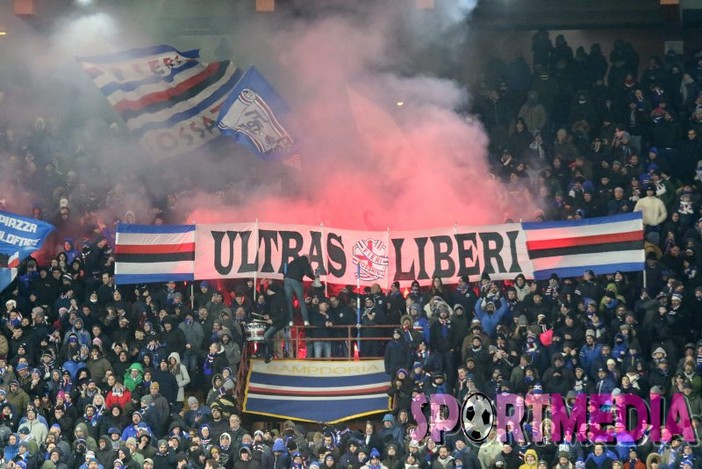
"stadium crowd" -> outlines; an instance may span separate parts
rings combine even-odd
[[[144,468],[296,468],[647,469],[699,469],[702,465],[700,449],[676,438],[657,445],[648,440],[612,445],[550,441],[551,421],[544,423],[544,444],[511,438],[503,445],[493,433],[478,448],[457,434],[446,438],[444,445],[410,439],[412,395],[448,393],[460,399],[476,389],[493,398],[497,393],[559,393],[571,401],[580,393],[684,395],[697,428],[702,410],[702,285],[699,269],[702,252],[702,145],[698,135],[702,129],[702,51],[686,58],[671,52],[648,60],[641,68],[634,46],[618,40],[607,59],[598,44],[573,51],[561,34],[552,42],[546,30],[533,35],[531,66],[520,55],[509,64],[495,58],[476,87],[480,94],[472,107],[490,134],[493,175],[504,180],[512,196],[533,199],[542,209],[535,218],[554,220],[585,218],[635,211],[644,212],[646,271],[597,276],[587,270],[578,278],[551,277],[547,282],[530,282],[520,275],[510,282],[435,278],[428,289],[416,283],[405,293],[395,284],[387,294],[376,285],[364,292],[361,324],[365,337],[378,337],[373,325],[387,326],[387,341],[364,341],[360,356],[384,356],[393,411],[361,428],[268,422],[255,432],[243,428],[235,388],[245,342],[245,324],[255,315],[270,316],[271,297],[287,293],[274,283],[257,292],[253,281],[236,286],[229,297],[204,280],[193,291],[175,283],[118,287],[114,284],[114,222],[176,223],[178,192],[153,203],[148,182],[131,173],[113,181],[81,150],[70,159],[60,150],[66,143],[57,126],[39,117],[28,136],[6,126],[0,139],[2,183],[35,198],[32,216],[55,224],[50,259],[30,258],[22,265],[17,280],[2,293],[4,309],[0,339],[0,441],[3,467],[55,469]],[[355,292],[344,288],[327,297],[312,288],[304,297],[303,321],[298,322],[312,342],[307,354],[318,357],[344,356],[350,352],[325,340],[335,335],[331,325],[356,324]],[[290,318],[278,308],[275,323],[283,329]]]

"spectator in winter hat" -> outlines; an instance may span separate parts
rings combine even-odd
[[[368,461],[365,467],[369,469],[377,469],[384,468],[380,460],[380,453],[377,448],[372,448],[369,454]]]

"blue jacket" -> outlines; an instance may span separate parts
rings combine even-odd
[[[509,310],[509,305],[503,298],[500,302],[500,307],[494,313],[490,314],[483,310],[481,305],[483,301],[476,302],[474,310],[476,316],[481,322],[483,329],[490,338],[494,338],[497,326],[499,325]]]
[[[617,460],[617,455],[610,450],[605,450],[602,455],[598,456],[595,455],[594,452],[589,454],[585,461],[586,464],[591,461],[600,469],[606,461],[608,459],[612,461]]]
[[[430,328],[429,323],[426,317],[421,316],[414,320],[412,328],[416,331],[421,331],[422,335],[422,339],[428,344],[430,344]]]
[[[590,372],[593,364],[596,358],[600,355],[602,346],[599,344],[594,344],[590,346],[586,344],[582,346],[579,355],[581,364],[587,373],[592,376]]]
[[[595,393],[600,394],[611,394],[616,386],[616,384],[609,374],[604,378],[597,381],[595,387]]]
[[[13,445],[7,444],[4,449],[4,457],[5,461],[10,461],[12,460],[18,455],[19,451],[19,438],[17,438],[18,443],[17,443]]]

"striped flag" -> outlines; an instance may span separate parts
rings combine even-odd
[[[125,122],[127,126],[141,141],[144,146],[159,153],[184,153],[208,142],[220,135],[216,122],[222,104],[240,77],[237,67],[229,61],[208,63],[199,62],[199,50],[181,52],[167,44],[79,59],[83,67]]]
[[[528,253],[534,269],[534,279],[539,280],[548,279],[553,272],[560,277],[580,277],[585,270],[593,270],[596,275],[612,273],[617,271],[630,272],[643,270],[645,261],[643,224],[640,211],[616,216],[560,222],[521,223],[526,235]]]
[[[8,263],[7,267],[11,269],[17,269],[19,266],[19,260],[20,256],[19,255],[19,251],[16,251],[14,254],[10,255],[8,259]]]
[[[4,290],[13,282],[17,275],[17,270],[19,266],[20,260],[20,254],[17,250],[7,258],[7,267],[0,267],[0,293]]]
[[[115,284],[129,284],[174,281],[190,281],[194,279],[195,239],[195,225],[138,225],[120,224],[117,228],[115,252]]]
[[[280,360],[266,364],[261,360],[252,360],[245,395],[243,408],[245,412],[273,417],[312,422],[335,423],[364,416],[389,411],[389,398],[387,393],[389,386],[389,377],[384,373],[384,360],[374,360],[351,362],[337,362],[306,360]]]

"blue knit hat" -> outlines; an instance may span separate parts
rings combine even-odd
[[[279,439],[276,439],[272,447],[272,451],[274,452],[278,451],[279,452],[283,452],[287,451],[287,449],[284,442],[281,438],[277,438]]]

